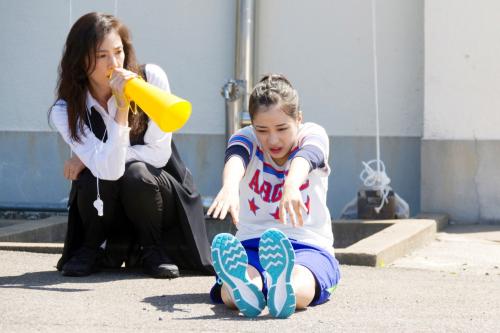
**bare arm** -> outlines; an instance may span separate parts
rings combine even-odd
[[[224,167],[223,174],[223,185],[217,196],[208,210],[207,214],[212,216],[214,218],[224,219],[229,211],[232,217],[233,223],[236,225],[239,221],[239,185],[245,173],[245,167],[241,158],[235,155],[229,158]]]
[[[280,223],[286,223],[286,214],[288,214],[293,226],[303,226],[302,210],[307,211],[302,199],[300,191],[300,187],[306,180],[310,170],[310,165],[308,161],[301,157],[297,157],[292,160],[283,188],[283,194],[279,204]]]

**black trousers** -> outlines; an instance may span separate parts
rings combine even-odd
[[[126,164],[124,176],[115,181],[99,180],[99,187],[100,197],[104,205],[104,215],[99,217],[93,203],[97,197],[97,190],[96,179],[88,169],[83,170],[77,181],[77,203],[85,234],[83,245],[91,248],[96,249],[112,234],[125,234],[134,235],[138,243],[143,246],[160,245],[164,235],[168,230],[167,220],[172,222],[172,218],[165,218],[165,214],[172,216],[175,220],[176,208],[171,185],[168,180],[166,171],[142,162],[136,161]]]

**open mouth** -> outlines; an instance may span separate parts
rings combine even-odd
[[[282,148],[271,148],[269,149],[272,154],[277,154],[281,152],[282,150]]]

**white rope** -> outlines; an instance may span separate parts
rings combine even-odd
[[[378,69],[377,46],[377,36],[376,15],[375,0],[371,0],[372,18],[372,47],[374,79],[374,98],[376,118],[376,149],[377,167],[377,171],[380,172],[380,144],[379,121],[379,106],[378,95],[379,97],[378,88]]]
[[[118,13],[118,0],[115,0],[114,3],[114,16],[117,17]]]
[[[391,189],[389,186],[390,180],[385,171],[385,165],[380,158],[380,135],[379,124],[378,75],[377,43],[376,14],[375,0],[371,0],[372,26],[372,44],[373,66],[374,88],[374,104],[376,117],[375,121],[376,125],[376,159],[365,162],[363,161],[364,168],[360,175],[360,178],[364,185],[364,186],[381,192],[382,196],[381,204],[374,210],[379,213],[384,204],[388,202],[387,197]],[[376,163],[375,169],[371,166]]]
[[[389,185],[391,180],[387,175],[385,171],[385,164],[380,160],[373,159],[367,162],[362,161],[364,168],[360,174],[360,179],[363,183],[365,187],[378,191],[379,191],[382,196],[382,200],[380,205],[374,209],[378,215],[384,204],[388,202],[387,198],[391,189]],[[372,166],[376,163],[376,168],[380,168],[379,170],[375,170]]]
[[[99,180],[99,176],[97,174],[96,179],[96,187],[97,195],[96,199],[93,203],[93,204],[97,211],[98,215],[99,216],[103,216],[103,202],[100,196]],[[102,151],[104,143],[104,139],[106,135],[107,131],[108,124],[106,123],[106,127],[104,131],[103,136],[100,142],[100,146],[99,149],[97,143],[95,143],[94,147],[95,155],[97,156],[100,151]],[[90,109],[89,111],[87,107],[86,113],[89,124],[90,131],[95,135],[96,135],[94,131],[93,132],[92,124],[90,116]],[[94,112],[98,112],[96,111],[94,110]],[[97,136],[96,137],[98,140]]]

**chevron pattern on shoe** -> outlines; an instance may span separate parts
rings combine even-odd
[[[296,304],[296,297],[291,282],[291,277],[295,259],[295,253],[291,244],[286,235],[277,229],[272,228],[267,230],[261,237],[259,244],[259,259],[262,266],[266,272],[268,277],[268,293],[267,304],[271,315],[278,318],[286,318],[290,316],[295,312]]]
[[[239,241],[232,235],[227,233],[218,234],[213,240],[211,252],[214,267],[218,276],[228,288],[237,307],[246,317],[254,317],[260,314],[265,306],[265,300],[261,290],[251,283],[247,274],[248,258],[245,250]]]

